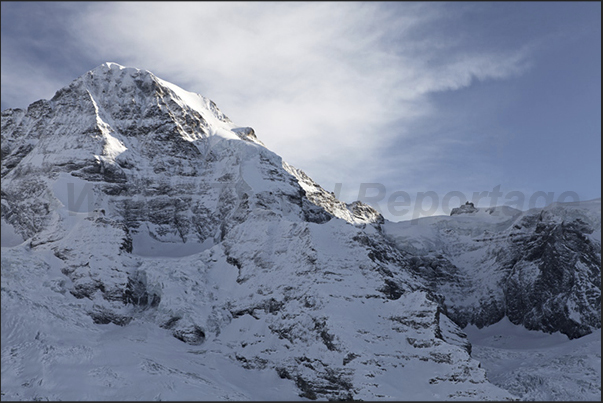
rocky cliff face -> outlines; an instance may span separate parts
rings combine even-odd
[[[384,233],[400,248],[421,256],[414,259],[416,270],[429,279],[433,288],[444,297],[448,315],[462,327],[472,323],[480,327],[494,324],[506,316],[513,323],[531,330],[539,330],[550,333],[560,332],[571,338],[581,337],[601,327],[601,252],[600,199],[586,202],[555,204],[543,209],[533,209],[526,212],[503,208],[476,209],[449,217],[432,217],[413,222],[385,224]]]
[[[533,328],[568,329],[567,334],[582,335],[595,326],[597,296],[592,277],[564,275],[567,266],[593,272],[601,246],[588,237],[589,221],[567,220],[555,227],[550,220],[517,222],[530,230],[505,242],[516,249],[487,248],[490,261],[509,269],[502,298],[498,282],[490,282],[491,298],[484,289],[473,305],[460,297],[480,284],[467,282],[454,253],[435,257],[412,248],[375,210],[361,203],[345,204],[261,144],[252,128],[235,126],[210,100],[166,82],[145,71],[107,63],[78,78],[48,101],[38,101],[25,110],[2,111],[2,391],[6,397],[67,399],[108,398],[119,390],[119,398],[199,399],[200,387],[209,399],[301,397],[311,399],[509,399],[511,394],[487,382],[484,371],[470,355],[470,346],[460,327],[467,323],[493,323],[506,314]],[[273,385],[274,395],[253,391],[256,384]],[[548,314],[572,307],[564,318]],[[68,375],[72,389],[60,387]],[[528,274],[540,280],[525,283]],[[114,371],[123,364],[122,378]],[[555,262],[563,255],[562,270]],[[567,246],[576,253],[568,258]],[[231,373],[244,374],[231,380]]]

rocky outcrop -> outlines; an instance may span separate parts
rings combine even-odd
[[[479,211],[479,209],[475,207],[473,203],[467,201],[465,204],[460,206],[461,207],[453,208],[451,211],[450,215],[469,214],[474,213]]]

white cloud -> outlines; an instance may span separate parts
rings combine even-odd
[[[320,182],[369,180],[385,168],[377,153],[394,138],[411,134],[405,132],[404,123],[432,112],[426,95],[437,91],[454,90],[470,85],[473,80],[501,79],[520,73],[526,66],[526,53],[523,49],[509,54],[487,53],[449,53],[445,45],[458,45],[458,40],[434,35],[417,38],[412,31],[419,26],[424,33],[430,25],[437,32],[438,21],[449,17],[434,4],[398,3],[395,10],[371,3],[135,3],[98,3],[76,21],[80,36],[89,52],[121,63],[151,70],[159,76],[212,99],[238,124],[252,126],[267,145],[291,163],[305,169]],[[340,178],[329,177],[328,167],[336,167]],[[405,155],[404,163],[411,164],[416,157]],[[398,121],[398,129],[392,130],[392,121]]]
[[[254,127],[260,139],[287,161],[304,170],[330,191],[334,182],[350,183],[373,182],[393,172],[417,172],[419,166],[445,152],[448,142],[425,142],[420,146],[400,148],[395,159],[379,157],[395,140],[416,136],[409,129],[412,122],[436,114],[428,94],[467,87],[475,80],[503,79],[521,73],[527,66],[528,48],[508,52],[474,52],[463,47],[463,37],[442,36],[437,29],[442,21],[459,18],[460,7],[456,14],[436,3],[301,2],[286,3],[181,2],[92,2],[71,17],[71,25],[66,27],[86,57],[101,62],[110,61],[149,70],[162,78],[212,99],[237,124]]]

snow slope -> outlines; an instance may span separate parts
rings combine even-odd
[[[480,361],[487,372],[488,379],[497,385],[511,392],[522,400],[537,401],[601,401],[601,329],[578,339],[571,340],[559,333],[549,334],[539,331],[528,331],[524,327],[514,325],[506,318],[495,324],[481,329],[469,324],[464,330],[472,344],[472,356]]]

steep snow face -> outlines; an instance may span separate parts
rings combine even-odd
[[[578,339],[571,340],[559,333],[548,334],[540,331],[528,331],[524,327],[514,325],[506,317],[497,324],[479,329],[471,324],[465,330],[472,344],[472,356],[478,359],[487,372],[487,377],[494,383],[510,391],[522,400],[535,401],[599,401],[601,397],[601,329]]]
[[[302,171],[284,162],[282,163],[285,170],[294,176],[303,189],[308,200],[321,207],[334,216],[355,224],[366,224],[371,223],[382,224],[384,220],[383,216],[370,206],[358,201],[348,204],[336,199],[334,193],[325,190]]]
[[[235,126],[211,101],[166,82],[145,71],[107,63],[78,78],[48,101],[37,101],[26,110],[2,111],[2,399],[214,399],[326,399],[495,400],[510,399],[512,395],[487,381],[484,370],[470,355],[470,347],[461,329],[444,314],[442,300],[413,269],[410,255],[391,246],[381,233],[382,217],[365,204],[344,204],[262,145],[251,128]]]
[[[528,329],[564,333],[572,339],[588,334],[601,327],[601,236],[600,199],[576,203],[557,203],[544,208],[522,212],[504,207],[473,210],[447,217],[430,217],[409,222],[393,223],[388,222],[383,225],[384,234],[401,249],[418,254],[414,265],[417,271],[430,280],[435,290],[443,295],[448,314],[459,325],[475,324],[480,327],[494,324],[506,316],[512,323],[523,325]]]

